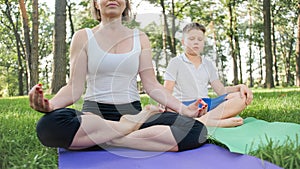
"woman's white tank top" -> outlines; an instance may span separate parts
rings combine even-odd
[[[133,38],[133,47],[131,51],[126,53],[118,54],[109,53],[103,50],[98,44],[91,29],[86,29],[88,37],[88,49],[87,53],[88,57],[87,87],[84,99],[86,100],[100,102],[98,103],[118,104],[122,104],[140,100],[139,93],[137,89],[137,78],[139,66],[139,59],[141,52],[141,47],[138,29],[134,29]]]

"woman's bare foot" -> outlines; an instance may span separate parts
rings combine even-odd
[[[134,131],[138,130],[144,122],[146,122],[147,119],[153,115],[156,114],[163,112],[163,109],[157,106],[153,105],[146,105],[143,110],[139,113],[135,115],[131,115],[127,114],[128,115],[123,115],[120,120],[120,123],[129,127],[132,133],[133,130]]]

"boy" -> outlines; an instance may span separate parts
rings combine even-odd
[[[208,113],[196,119],[208,126],[227,127],[231,127],[238,126],[243,124],[243,119],[240,117],[235,117],[251,103],[253,95],[250,89],[246,86],[242,84],[234,86],[225,87],[218,78],[217,70],[210,60],[208,60],[201,55],[203,51],[205,42],[205,32],[206,30],[204,26],[198,23],[190,23],[185,26],[183,30],[183,34],[181,42],[184,48],[184,53],[172,59],[169,63],[164,78],[164,87],[170,91],[177,98],[185,104],[188,105],[192,103],[197,99],[201,98],[205,102],[203,109],[207,109]],[[213,89],[219,97],[213,99],[208,97],[208,90],[207,86],[210,84]]]

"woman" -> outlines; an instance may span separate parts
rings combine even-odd
[[[122,18],[127,18],[130,11],[130,3],[126,0],[92,0],[92,10],[94,16],[100,24],[91,29],[82,29],[74,34],[70,49],[70,68],[71,72],[69,82],[50,100],[44,98],[41,85],[36,85],[29,94],[31,107],[38,111],[46,113],[40,120],[37,126],[37,133],[40,140],[44,145],[54,147],[62,147],[70,149],[82,149],[102,144],[154,151],[181,151],[201,146],[206,140],[207,131],[203,124],[189,117],[199,117],[201,112],[197,104],[187,107],[182,104],[174,97],[156,80],[153,68],[150,43],[146,35],[136,29],[129,29],[122,24]],[[137,74],[140,76],[145,91],[156,101],[182,114],[167,112],[160,113],[158,107],[152,106],[146,106],[142,112],[136,81]],[[84,91],[86,82],[86,90],[82,112],[71,109],[65,108],[78,100]]]

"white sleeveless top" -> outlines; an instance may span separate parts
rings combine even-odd
[[[91,29],[86,29],[88,37],[88,49],[87,53],[88,57],[87,87],[84,99],[91,101],[95,101],[99,103],[116,104],[122,104],[140,100],[139,93],[137,89],[137,78],[139,66],[139,57],[141,53],[141,46],[139,37],[139,33],[138,29],[134,29],[133,40],[133,47],[131,51],[126,53],[121,54],[117,54],[109,53],[103,50],[98,44]]]

